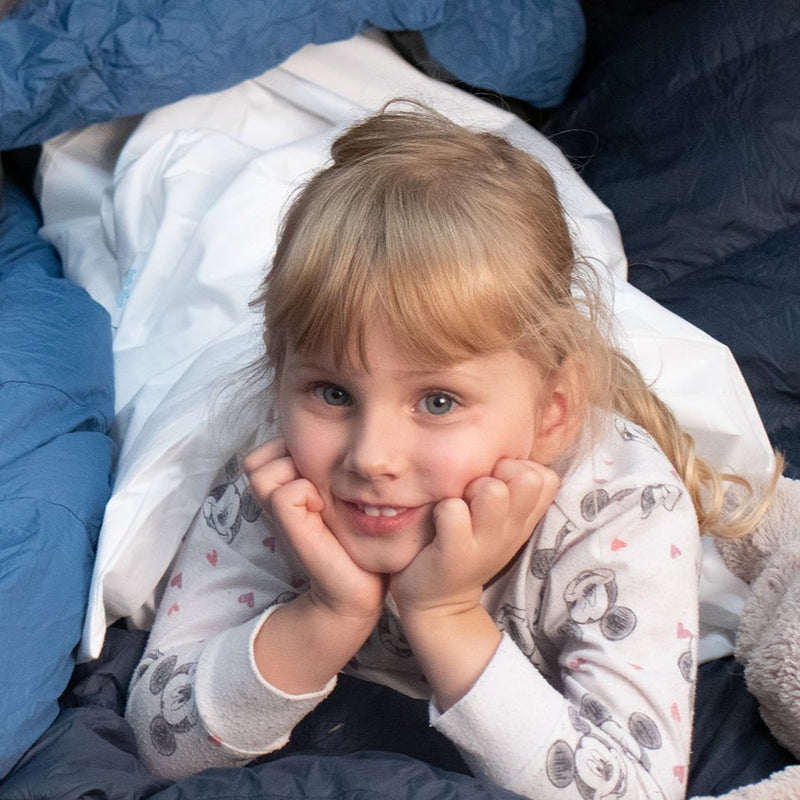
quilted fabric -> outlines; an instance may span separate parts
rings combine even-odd
[[[798,0],[772,0],[768,3],[733,0],[710,3],[659,0],[640,4],[639,14],[597,15],[601,43],[587,51],[587,64],[568,101],[551,115],[544,128],[569,156],[584,162],[582,176],[617,216],[629,261],[629,282],[730,347],[743,372],[773,444],[787,455],[791,477],[800,477],[800,279],[797,267],[800,248],[800,82],[800,18]]]
[[[189,95],[220,90],[273,67],[306,44],[346,39],[369,26],[392,30],[422,30],[431,55],[462,80],[542,105],[559,103],[581,63],[585,31],[579,0],[370,0],[242,0],[234,4],[224,0],[122,0],[112,3],[101,0],[24,0],[0,26],[0,150],[38,143],[63,131],[96,122],[143,112]]]
[[[26,197],[7,181],[0,206],[0,643],[0,778],[56,717],[59,700],[74,666],[74,653],[81,631],[96,540],[109,490],[113,447],[107,432],[113,412],[113,388],[109,321],[106,312],[81,289],[59,277],[61,267],[53,250],[37,237],[38,217]]]

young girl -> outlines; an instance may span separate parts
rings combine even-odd
[[[693,707],[700,530],[733,535],[753,526],[759,511],[743,511],[734,522],[721,514],[721,476],[694,457],[691,440],[645,384],[635,367],[608,342],[586,267],[579,268],[552,178],[535,160],[495,135],[467,130],[423,108],[391,106],[343,134],[332,146],[332,163],[311,179],[289,208],[259,301],[265,319],[264,414],[276,413],[278,437],[228,464],[185,538],[166,585],[145,655],[132,682],[128,710],[142,756],[154,771],[174,778],[214,765],[239,765],[284,746],[296,724],[332,691],[340,670],[430,700],[430,722],[454,743],[475,774],[533,798],[680,798],[685,794]]]

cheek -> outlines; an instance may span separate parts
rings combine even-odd
[[[477,478],[491,475],[498,461],[503,458],[528,459],[533,436],[524,429],[488,426],[484,424],[474,424],[459,434],[441,441],[429,452],[426,465],[427,478],[438,497],[462,497],[467,485]]]
[[[282,413],[279,418],[279,427],[289,453],[299,473],[304,477],[316,483],[331,458],[330,449],[330,437],[325,435],[325,431],[318,430],[319,426],[312,423],[305,419],[302,412],[296,410]]]

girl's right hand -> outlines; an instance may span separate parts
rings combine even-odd
[[[278,524],[309,575],[311,600],[316,604],[343,617],[363,619],[372,617],[376,623],[382,611],[388,577],[367,572],[355,564],[323,520],[324,503],[315,486],[299,474],[282,438],[278,437],[252,451],[245,457],[243,466],[256,499]]]

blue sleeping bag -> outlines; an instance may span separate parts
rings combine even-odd
[[[0,150],[38,143],[58,133],[94,122],[143,112],[192,94],[222,90],[275,66],[304,45],[347,39],[370,25],[388,30],[420,30],[431,58],[463,82],[520,98],[537,106],[553,106],[562,100],[582,61],[586,27],[579,0],[287,0],[205,0],[202,4],[189,0],[120,0],[111,4],[105,0],[52,0],[37,2],[23,0],[10,17],[0,21]]]
[[[55,251],[37,235],[39,220],[32,202],[11,182],[5,181],[0,202],[0,716],[0,778],[7,773],[25,750],[42,734],[58,713],[58,701],[74,668],[74,649],[80,637],[96,541],[109,490],[113,445],[107,434],[113,414],[113,390],[110,323],[105,311],[83,291],[62,277]]]

